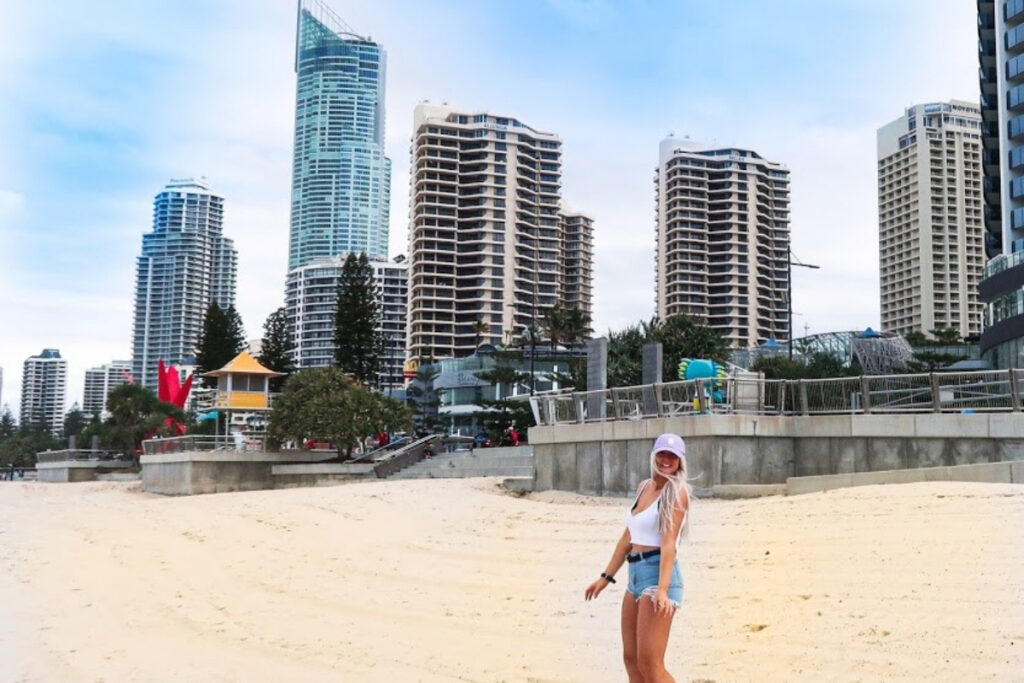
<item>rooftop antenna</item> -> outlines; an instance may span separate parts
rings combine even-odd
[[[355,30],[344,21],[322,0],[302,0],[302,8],[305,9],[319,21],[335,32],[340,33],[348,34],[354,37],[369,40],[369,37],[364,37],[356,33]]]

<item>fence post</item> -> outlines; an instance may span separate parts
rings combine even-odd
[[[871,413],[871,401],[869,387],[869,382],[866,376],[862,375],[860,377],[860,383],[862,399],[862,412],[866,414]]]
[[[617,398],[615,389],[613,388],[607,390],[612,402],[612,407],[614,415],[612,419],[616,420],[620,419],[620,415],[619,402]]]
[[[1018,369],[1014,368],[1008,369],[1010,384],[1010,393],[1012,404],[1012,412],[1021,412],[1019,384]]]
[[[663,389],[662,384],[659,382],[654,384],[654,396],[656,404],[656,413],[658,417],[664,416],[663,401]]]
[[[541,412],[538,405],[538,399],[534,396],[530,396],[528,400],[531,407],[532,413],[534,418],[535,424],[539,425],[543,425],[544,423],[541,419]]]
[[[575,406],[575,411],[578,423],[585,423],[586,419],[585,411],[586,403],[585,394],[578,392],[573,394],[573,399]]]
[[[801,403],[801,412],[804,416],[809,414],[809,405],[806,384],[805,380],[799,378],[798,382],[800,403]]]
[[[706,401],[703,393],[702,380],[692,380],[694,385],[698,404],[698,414],[704,414],[707,409]]]
[[[932,396],[933,412],[941,412],[941,406],[939,382],[936,373],[932,372],[929,376]]]

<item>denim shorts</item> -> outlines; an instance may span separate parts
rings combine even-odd
[[[653,599],[656,594],[659,581],[660,565],[660,556],[652,556],[628,565],[628,590],[638,602],[642,596],[647,595]],[[677,562],[673,566],[667,593],[669,599],[677,609],[681,605],[683,590],[683,579]]]

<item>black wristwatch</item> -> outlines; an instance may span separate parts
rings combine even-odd
[[[616,583],[616,582],[615,578],[611,575],[605,572],[601,572],[600,577],[604,579],[610,583]]]

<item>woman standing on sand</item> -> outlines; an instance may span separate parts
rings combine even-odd
[[[680,436],[666,432],[657,438],[651,454],[651,478],[639,483],[635,502],[627,515],[626,526],[604,572],[585,591],[585,600],[595,599],[610,583],[615,583],[614,575],[624,562],[629,562],[627,591],[623,598],[621,613],[621,627],[624,661],[630,683],[661,683],[675,681],[663,664],[673,615],[681,604],[683,583],[676,560],[677,541],[687,530],[690,493],[686,478],[685,444]]]

